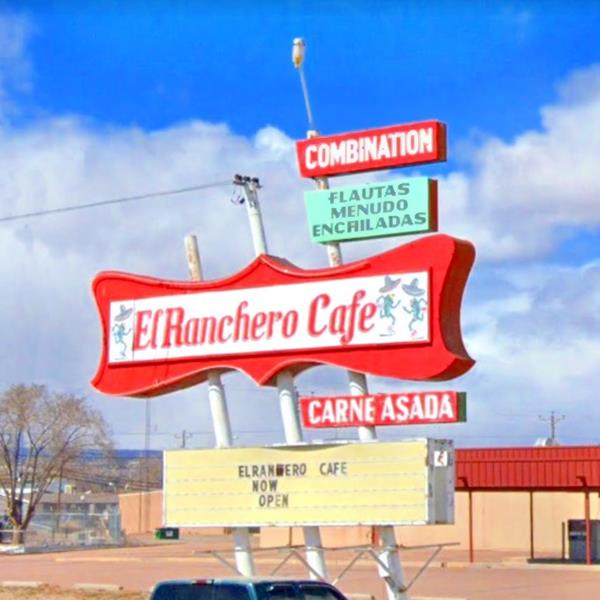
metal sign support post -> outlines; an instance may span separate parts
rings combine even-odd
[[[277,383],[280,407],[285,434],[286,444],[297,444],[302,442],[303,438],[298,411],[298,402],[292,373],[288,370],[283,370],[277,377]],[[257,191],[259,184],[259,179],[236,176],[234,180],[234,184],[243,186],[245,194],[254,250],[257,256],[268,253],[266,239]],[[327,570],[319,528],[315,526],[303,527],[306,549],[306,555],[311,579],[327,579]]]
[[[378,529],[382,545],[386,548],[381,554],[380,558],[395,581],[404,586],[404,575],[397,549],[397,542],[393,526],[379,526]],[[348,371],[349,386],[351,394],[355,396],[368,394],[368,386],[365,374],[352,371]],[[343,265],[343,259],[339,242],[327,242],[326,246],[330,268]],[[389,600],[406,600],[407,596],[404,592],[400,591],[384,570],[380,568],[380,574],[385,581]],[[378,439],[375,427],[365,426],[360,426],[357,431],[361,442],[374,441]],[[329,189],[329,183],[326,177],[316,179],[317,189],[322,190]],[[307,133],[307,138],[313,138],[319,135],[318,131],[310,129]]]
[[[226,448],[233,446],[233,441],[224,388],[222,384],[220,372],[214,368],[208,372],[208,395],[215,437],[215,444],[217,448]],[[233,531],[235,559],[238,572],[244,576],[251,576],[256,575],[250,542],[249,531],[247,527],[235,527]],[[195,235],[190,235],[185,238],[185,245],[188,264],[191,280],[201,281],[203,277],[197,241]]]
[[[403,571],[397,551],[393,550],[385,550],[381,556],[392,576],[385,578],[388,596],[392,600],[407,600],[404,591],[404,580]],[[306,136],[310,139],[318,136],[310,103],[303,67],[305,51],[305,44],[303,38],[295,38],[293,42],[292,55],[292,61],[299,74],[307,113],[309,129]],[[365,374],[348,371],[350,391],[352,395],[361,395],[369,393]],[[325,243],[330,266],[335,267],[342,264],[342,256],[339,243]],[[386,547],[396,548],[395,532],[392,526],[381,526],[379,530],[381,539]],[[377,440],[376,427],[359,427],[359,438],[362,442]],[[328,179],[326,177],[316,178],[317,188],[321,190],[329,189]]]

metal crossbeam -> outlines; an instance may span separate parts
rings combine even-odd
[[[438,546],[434,553],[431,556],[424,564],[415,575],[406,587],[406,590],[410,589],[410,588],[427,568],[430,564],[441,551],[443,546]]]
[[[385,574],[385,578],[390,580],[393,584],[393,586],[397,591],[401,592],[405,592],[408,588],[396,579],[393,573],[385,562],[383,562],[377,552],[371,548],[366,551],[366,554],[370,556],[377,563],[381,569]],[[381,548],[381,553],[394,549],[394,550],[398,550],[398,546],[392,547],[385,547]]]
[[[336,585],[352,568],[363,556],[368,556],[375,562],[384,574],[385,579],[389,581],[399,593],[407,592],[425,571],[444,548],[459,545],[458,543],[440,543],[409,546],[401,545],[379,546],[368,545],[333,548],[323,548],[324,551],[334,552],[345,551],[354,551],[355,555],[342,570],[330,583]],[[387,564],[382,559],[382,555],[388,552],[396,552],[400,550],[424,550],[433,549],[433,553],[419,569],[408,584],[404,585],[397,581]],[[271,577],[276,575],[292,558],[296,558],[308,571],[321,581],[327,581],[310,565],[301,552],[306,546],[282,546],[278,547],[254,549],[253,552],[258,553],[276,552],[286,554],[270,573]],[[222,556],[221,551],[209,550],[199,550],[193,554],[206,554],[212,556],[222,564],[229,568],[239,575],[243,575],[231,562]]]
[[[225,558],[221,556],[219,552],[215,551],[208,551],[207,553],[217,559],[222,564],[231,569],[236,573],[241,576],[244,574],[233,564]]]
[[[332,582],[333,585],[336,585],[338,581],[342,579],[344,576],[352,567],[365,553],[365,551],[359,551],[353,559],[349,563],[341,572]]]

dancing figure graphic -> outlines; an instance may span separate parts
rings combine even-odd
[[[417,278],[414,278],[410,284],[403,284],[402,287],[403,291],[411,297],[409,307],[403,307],[403,310],[411,316],[411,319],[408,325],[411,336],[414,337],[417,335],[417,331],[415,327],[416,323],[423,322],[427,308],[427,301],[422,297],[425,293],[425,289],[419,288]]]
[[[127,336],[131,333],[131,329],[127,329],[123,322],[129,319],[133,312],[132,308],[128,309],[123,305],[121,305],[119,314],[115,316],[114,321],[115,322],[112,328],[113,339],[116,345],[120,346],[120,358],[127,358],[128,343],[127,345]]]
[[[400,284],[401,279],[394,280],[388,276],[385,276],[384,281],[384,285],[378,290],[381,294],[377,299],[377,303],[379,306],[379,313],[380,319],[386,319],[389,321],[386,334],[379,334],[382,335],[391,335],[395,332],[396,317],[393,311],[400,306],[402,300],[395,301],[395,295],[392,291]]]

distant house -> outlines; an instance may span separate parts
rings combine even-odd
[[[65,514],[94,515],[100,515],[118,512],[119,508],[119,504],[118,495],[113,493],[85,493],[46,493],[40,501],[36,509],[36,514],[50,514],[60,512]],[[4,496],[0,495],[0,512],[3,514],[6,510],[6,500]],[[26,505],[29,501],[29,493],[23,497]]]
[[[64,493],[60,494],[52,493],[45,493],[38,506],[37,512],[42,513],[54,513],[59,511],[63,513],[94,515],[101,515],[107,513],[112,513],[118,511],[119,507],[118,495],[111,493]]]

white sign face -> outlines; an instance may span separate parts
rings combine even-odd
[[[164,455],[164,523],[174,527],[237,526],[407,525],[446,524],[454,522],[454,475],[452,442],[445,440],[415,439],[398,442],[391,442],[290,446],[271,448],[230,448],[199,450],[167,450]],[[448,454],[447,466],[433,465],[434,454],[441,452]]]
[[[406,343],[406,344],[430,342],[429,297],[429,273],[424,271],[325,281],[221,291],[208,291],[143,299],[112,302],[110,306],[110,328],[109,363],[167,360],[173,358],[246,354],[308,349]]]

